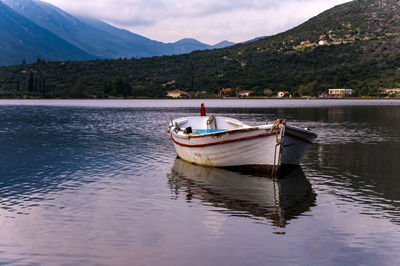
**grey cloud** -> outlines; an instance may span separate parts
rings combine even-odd
[[[161,41],[174,41],[187,37],[193,37],[205,42],[214,43],[224,39],[228,39],[236,42],[248,40],[256,37],[274,34],[292,27],[332,6],[346,2],[346,0],[88,0],[84,1],[78,0],[45,0],[51,3],[73,13],[85,16],[89,16],[106,21],[120,27],[129,29],[136,33]]]

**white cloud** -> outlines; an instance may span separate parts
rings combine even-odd
[[[347,0],[218,0],[88,0],[84,1],[78,0],[45,0],[73,14],[88,16],[103,20],[115,25],[156,40],[167,42],[172,42],[184,38],[194,38],[212,44],[226,39],[231,41],[238,42],[249,40],[257,37],[275,34],[297,25],[331,7],[349,1]]]

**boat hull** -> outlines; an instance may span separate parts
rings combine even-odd
[[[280,132],[274,132],[270,133],[265,130],[239,131],[231,131],[221,134],[188,139],[184,138],[180,138],[177,134],[172,133],[171,135],[177,153],[180,158],[186,161],[201,165],[209,166],[224,167],[243,165],[279,165],[280,145],[277,145],[277,136],[279,139]]]

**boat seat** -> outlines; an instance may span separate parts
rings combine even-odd
[[[184,124],[188,123],[189,122],[188,119],[184,119],[180,120],[176,120],[175,123],[178,123],[176,124],[180,127]]]
[[[243,123],[238,121],[227,119],[224,120],[229,124],[239,127],[243,127],[244,125]]]

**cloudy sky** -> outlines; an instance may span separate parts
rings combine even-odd
[[[206,43],[213,44],[223,40],[238,42],[249,40],[257,37],[271,35],[289,29],[326,10],[336,5],[350,1],[348,0],[84,0],[44,0],[73,14],[93,17],[155,40],[166,42],[174,42],[183,38],[194,38]]]

